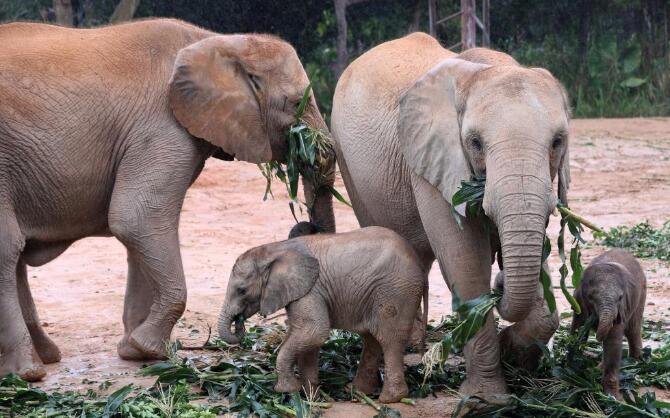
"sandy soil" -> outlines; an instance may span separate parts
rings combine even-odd
[[[135,373],[141,363],[123,361],[116,356],[116,344],[123,332],[121,320],[126,271],[125,252],[121,244],[110,238],[89,238],[76,243],[63,256],[43,267],[30,269],[29,276],[39,312],[47,330],[62,350],[64,360],[48,367],[48,377],[42,385],[47,388],[96,388],[99,383],[108,380],[118,383],[130,381],[148,384],[152,381],[136,377]],[[175,330],[174,336],[191,345],[202,344],[209,323],[213,325],[224,297],[229,272],[237,256],[250,247],[285,238],[294,222],[288,209],[286,196],[277,194],[276,200],[261,201],[266,183],[255,165],[238,162],[226,163],[212,159],[188,194],[184,207],[180,229],[183,261],[189,289],[187,311]],[[572,187],[570,204],[573,210],[604,227],[636,223],[646,218],[657,227],[670,217],[670,118],[614,120],[575,120],[572,125],[571,150]],[[642,261],[649,280],[647,316],[658,319],[670,316],[670,267],[658,261]],[[430,273],[430,317],[436,320],[450,312],[451,299],[436,265]],[[441,416],[455,400],[442,393],[439,397],[419,401],[416,407],[399,406],[405,416]],[[346,403],[337,405],[325,414],[330,417],[371,416],[375,413],[368,407]],[[354,229],[358,226],[352,210],[336,202],[337,227],[340,232]],[[553,280],[558,283],[558,257],[552,254]],[[585,262],[601,252],[601,248],[585,249]],[[558,219],[553,217],[549,232],[555,237],[558,230]],[[559,297],[560,310],[567,310],[566,301]],[[344,192],[343,183],[339,181],[336,188]]]

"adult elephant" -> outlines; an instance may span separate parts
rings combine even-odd
[[[157,19],[95,29],[71,29],[31,23],[17,23],[0,26],[0,154],[0,376],[14,371],[27,380],[39,380],[45,373],[42,364],[60,360],[59,350],[41,328],[26,279],[26,265],[37,266],[56,258],[73,242],[87,236],[114,236],[127,247],[128,279],[123,318],[125,333],[117,348],[123,359],[150,359],[164,357],[172,328],[184,310],[187,296],[178,238],[179,215],[187,189],[194,182],[209,156],[259,163],[286,158],[285,131],[295,120],[296,109],[309,80],[292,46],[269,35],[221,35],[175,20]],[[326,231],[335,229],[330,192],[305,183],[306,200],[313,203],[310,219]],[[312,96],[303,118],[315,128],[327,129]]]
[[[377,225],[393,229],[411,242],[427,270],[436,257],[448,287],[462,299],[468,300],[490,291],[491,265],[498,254],[499,263],[504,270],[500,277],[505,292],[497,308],[503,319],[516,323],[502,333],[501,342],[512,353],[532,357],[542,354],[532,346],[536,339],[546,343],[558,326],[557,314],[550,315],[542,299],[539,281],[545,227],[557,201],[552,187],[554,178],[558,175],[558,194],[564,203],[569,181],[568,133],[569,111],[563,88],[549,72],[543,69],[521,67],[511,56],[485,49],[473,49],[457,55],[441,47],[437,41],[426,34],[416,33],[373,48],[352,63],[339,80],[334,97],[331,129],[335,140],[338,162],[357,217],[362,226]],[[508,392],[501,366],[500,344],[497,339],[493,316],[489,315],[484,327],[465,347],[467,377],[461,388],[463,393],[489,396]],[[450,201],[462,182],[474,175],[486,175],[486,190],[483,202],[484,211],[494,225],[487,228],[482,219],[463,218],[460,228],[452,215]]]

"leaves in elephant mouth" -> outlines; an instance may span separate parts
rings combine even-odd
[[[267,200],[268,195],[272,196],[272,182],[274,177],[285,185],[290,199],[289,206],[294,217],[298,223],[295,213],[295,204],[301,205],[298,199],[298,183],[301,176],[314,185],[315,196],[320,188],[326,188],[339,202],[352,206],[338,191],[328,184],[327,178],[334,174],[323,171],[335,169],[326,167],[334,158],[334,152],[331,139],[328,133],[309,125],[302,119],[311,93],[311,83],[305,90],[296,111],[296,123],[289,128],[286,134],[287,148],[286,162],[282,163],[275,160],[258,165],[261,172],[266,179],[266,188],[263,200]],[[310,213],[314,202],[305,202],[304,204]]]
[[[560,229],[557,241],[558,252],[562,263],[559,269],[560,277],[560,288],[566,299],[577,314],[581,313],[581,309],[578,303],[569,291],[565,281],[569,273],[565,248],[565,229],[566,225],[573,238],[569,257],[570,267],[572,271],[572,287],[576,288],[580,285],[583,268],[581,261],[581,251],[580,244],[585,242],[581,235],[585,226],[599,234],[603,231],[593,223],[574,213],[568,207],[559,201],[556,207],[561,216]],[[456,210],[465,204],[465,217],[486,217],[482,209],[486,180],[485,176],[475,176],[471,181],[462,181],[459,189],[452,197],[451,211],[457,223],[461,228],[461,214]],[[552,314],[556,309],[556,302],[553,292],[553,287],[549,273],[542,266],[539,279],[542,286],[545,299]],[[543,245],[541,262],[543,266],[551,252],[551,242],[545,234]]]

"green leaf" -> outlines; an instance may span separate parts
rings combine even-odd
[[[302,118],[303,115],[307,104],[308,103],[312,87],[312,83],[310,82],[308,86],[306,87],[300,102],[299,103],[296,112],[296,118],[298,119]]]
[[[133,384],[129,384],[124,386],[110,395],[103,411],[103,418],[108,418],[112,416],[118,409],[121,405],[127,396],[132,392],[133,388]]]
[[[630,77],[620,83],[621,88],[622,87],[629,88],[635,88],[640,86],[646,83],[647,80],[645,79],[634,77]]]
[[[351,203],[344,198],[334,187],[330,186],[328,186],[328,188],[332,195],[340,202],[346,205],[351,208],[352,207]]]

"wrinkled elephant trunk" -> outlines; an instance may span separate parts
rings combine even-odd
[[[606,338],[613,326],[615,316],[613,312],[610,308],[600,308],[598,314],[599,320],[596,334],[596,338],[600,343]]]
[[[235,315],[234,313],[229,311],[225,303],[221,311],[218,322],[218,329],[220,338],[224,340],[228,344],[234,345],[240,343],[240,338],[232,333],[231,329]]]
[[[325,160],[319,160],[318,163],[321,168],[321,175],[311,179],[303,176],[303,185],[306,203],[309,209],[309,217],[311,222],[317,226],[319,231],[324,232],[335,232],[335,222],[333,209],[332,194],[330,190],[333,186],[335,178],[335,152],[330,148]],[[303,118],[306,124],[321,131],[330,136],[329,130],[316,105],[312,104],[308,108]]]
[[[485,212],[495,223],[499,232],[502,256],[502,262],[505,274],[503,297],[497,306],[502,319],[517,323],[527,317],[533,307],[540,274],[542,253],[547,219],[556,202],[548,168],[548,162],[516,159],[511,155],[493,155],[491,163],[486,165],[488,172],[484,205]],[[525,153],[516,151],[515,155],[522,155]]]

